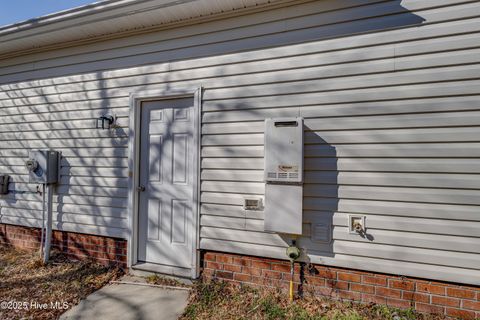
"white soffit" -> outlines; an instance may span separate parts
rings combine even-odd
[[[14,52],[18,54],[24,51],[29,51],[48,46],[101,37],[113,34],[163,26],[184,21],[205,17],[282,2],[291,2],[283,0],[106,0],[41,17],[7,26],[0,27],[0,56]]]

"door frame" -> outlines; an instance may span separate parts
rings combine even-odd
[[[195,156],[193,172],[194,173],[193,190],[193,202],[192,210],[195,218],[193,224],[191,267],[190,278],[194,279],[198,278],[200,269],[199,240],[200,184],[200,114],[202,94],[202,86],[170,89],[172,88],[167,88],[148,91],[131,92],[129,105],[130,109],[129,115],[128,176],[128,199],[127,210],[128,214],[127,221],[128,226],[127,233],[128,248],[127,249],[127,268],[133,268],[138,261],[138,219],[139,197],[137,186],[139,186],[139,166],[140,154],[141,124],[140,114],[142,102],[147,101],[167,100],[179,98],[193,98],[194,104],[194,136]],[[157,271],[160,269],[150,270]]]

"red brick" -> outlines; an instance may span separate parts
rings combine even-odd
[[[476,311],[480,311],[480,301],[476,301],[464,300],[462,302],[462,307],[468,309],[474,310]]]
[[[261,276],[262,272],[262,270],[257,268],[246,267],[242,267],[242,273],[249,274],[253,276]]]
[[[375,293],[375,288],[374,286],[358,284],[356,283],[351,283],[350,286],[350,290],[355,291],[367,293],[371,293],[371,294]]]
[[[429,303],[430,301],[430,295],[422,293],[415,292],[403,291],[402,294],[402,299],[410,301],[416,301],[425,303]]]
[[[416,287],[416,291],[423,292],[425,292],[438,295],[445,295],[445,287],[443,286],[432,285],[427,283],[418,283],[417,281]]]
[[[445,306],[456,307],[460,307],[460,300],[455,298],[446,297],[438,296],[432,296],[432,304]]]
[[[348,288],[349,283],[347,282],[332,280],[327,280],[325,284],[326,286],[327,287],[335,289],[345,290],[349,289]]]
[[[99,263],[108,264],[120,262],[125,267],[126,257],[119,258],[124,253],[115,249],[115,244],[123,244],[126,248],[126,241],[121,239],[117,239],[99,236],[96,236],[56,230],[52,234],[52,243],[53,247],[63,252],[70,257],[95,257]],[[1,241],[9,241],[12,245],[29,249],[37,249],[39,245],[40,229],[17,226],[0,227],[0,229],[7,230],[11,233],[0,236]],[[99,243],[99,246],[91,246],[92,239]]]
[[[381,287],[376,287],[376,295],[384,296],[387,297],[400,298],[401,296],[401,291],[399,290]]]
[[[223,269],[223,265],[221,264],[220,263],[207,261],[205,264],[206,266],[206,268],[214,269],[218,270],[222,270]]]
[[[362,302],[367,303],[386,304],[387,299],[386,298],[382,296],[378,296],[370,294],[362,294],[362,299],[361,297]]]
[[[410,281],[402,280],[390,280],[392,279],[388,280],[388,286],[392,288],[405,290],[412,291],[413,291],[415,287],[415,283]]]
[[[323,269],[325,270],[318,270],[319,273],[317,275],[318,277],[322,277],[328,279],[337,279],[337,273],[335,271],[327,269]]]
[[[242,267],[237,265],[233,265],[225,264],[224,266],[224,270],[234,272],[240,272],[242,271]]]
[[[235,258],[234,256],[233,260],[233,264],[244,266],[251,266],[251,260],[249,259],[239,258]]]
[[[305,277],[306,283],[316,286],[325,286],[325,279],[317,277],[309,276],[307,276]]]
[[[207,252],[204,256],[204,260],[206,261],[210,261],[214,262],[216,261],[216,257],[214,253]]]
[[[446,310],[446,314],[449,316],[467,320],[471,320],[475,319],[475,312],[471,311],[464,310],[460,309],[452,308],[447,308]]]
[[[386,277],[381,277],[367,276],[363,276],[362,278],[362,282],[368,284],[370,284],[382,286],[386,286],[387,284],[387,282]]]
[[[461,298],[468,299],[474,299],[475,297],[476,296],[474,291],[458,288],[449,287],[448,289],[447,287],[447,294],[448,296]]]
[[[102,245],[105,246],[111,246],[111,247],[115,246],[116,241],[114,240],[116,239],[108,238],[100,238],[103,240]]]
[[[232,264],[233,262],[233,258],[231,256],[225,255],[216,255],[216,261],[220,263]]]
[[[389,306],[393,307],[406,309],[411,307],[412,305],[412,303],[408,301],[404,300],[398,299],[387,298],[387,300],[386,304]]]
[[[274,263],[273,265],[272,263],[272,270],[283,272],[289,273],[291,267],[289,265],[283,264],[278,264]]]
[[[261,257],[258,257],[254,258],[255,260],[274,263],[279,263],[279,260],[278,259],[263,257],[259,258]]]
[[[347,273],[339,272],[337,276],[339,280],[347,281],[352,282],[361,282],[361,275],[351,273]]]
[[[283,273],[274,271],[266,270],[262,270],[264,271],[262,273],[264,277],[272,279],[280,279],[282,278],[282,274]]]
[[[271,263],[266,262],[262,261],[257,261],[253,260],[251,266],[254,268],[265,269],[270,270],[271,268]]]
[[[221,271],[217,270],[215,273],[215,276],[219,278],[225,279],[229,280],[228,279],[232,280],[233,278],[233,273],[231,272],[225,271]]]
[[[251,282],[252,280],[252,276],[245,274],[235,273],[234,276],[234,280],[242,282]]]
[[[417,302],[416,304],[415,302],[415,309],[420,312],[435,314],[443,314],[445,309],[444,307],[440,306],[436,306],[428,304],[421,303]]]

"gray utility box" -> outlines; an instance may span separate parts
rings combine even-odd
[[[25,165],[29,172],[29,182],[32,183],[50,184],[58,182],[59,171],[60,157],[60,153],[56,151],[46,150],[33,150],[29,152],[29,159],[26,161]]]
[[[8,194],[9,175],[0,174],[0,194]]]
[[[278,118],[276,119],[266,119],[265,124],[265,167],[264,176],[266,184],[265,189],[265,209],[264,230],[274,232],[280,233],[302,235],[303,185],[303,160],[304,156],[303,147],[303,118]]]

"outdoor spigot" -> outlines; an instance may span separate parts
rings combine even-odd
[[[362,233],[363,231],[363,227],[361,223],[357,222],[355,222],[353,226],[354,231],[356,231],[358,233]]]

